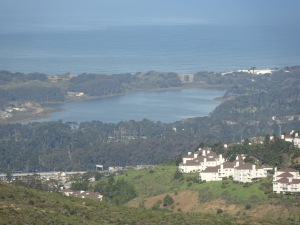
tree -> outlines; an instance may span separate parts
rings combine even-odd
[[[11,169],[7,170],[6,174],[6,178],[8,182],[11,182],[13,177],[12,171],[10,170]]]
[[[74,190],[75,191],[82,191],[80,190],[87,191],[88,189],[89,183],[88,179],[85,179],[81,181],[76,181],[72,183],[70,189]]]
[[[108,181],[108,184],[104,190],[104,191],[103,195],[110,201],[117,204],[123,204],[136,197],[137,195],[134,186],[123,179],[118,179],[112,183],[112,180]]]
[[[174,175],[174,179],[178,180],[183,178],[183,176],[182,172],[181,172],[177,169]]]

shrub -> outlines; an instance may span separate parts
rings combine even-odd
[[[246,211],[247,210],[251,209],[251,205],[250,204],[246,204],[245,207]]]
[[[163,200],[163,206],[168,206],[174,203],[174,200],[171,196],[167,195],[166,195]]]
[[[178,180],[183,178],[183,176],[182,172],[181,172],[178,170],[177,169],[173,177],[175,180]]]
[[[223,213],[223,210],[219,208],[216,210],[216,214],[219,215]]]
[[[153,210],[158,210],[160,206],[160,204],[161,203],[157,202],[153,204],[152,209]]]

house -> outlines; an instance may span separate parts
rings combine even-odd
[[[293,136],[289,135],[284,135],[284,140],[287,142],[293,142]]]
[[[212,181],[216,181],[224,179],[222,178],[233,176],[234,170],[234,163],[230,162],[224,162],[224,163],[218,166],[214,167],[209,167],[199,173],[199,177],[201,180]]]
[[[290,142],[294,144],[294,146],[298,147],[299,149],[300,147],[300,139],[298,135],[298,133],[296,133],[293,131],[289,134],[291,135],[281,135],[281,139],[287,141],[285,142]]]
[[[267,170],[261,167],[256,166],[255,164],[245,163],[240,164],[240,162],[237,162],[236,166],[234,169],[233,179],[234,181],[238,181],[244,183],[252,182],[256,179],[267,177]]]
[[[298,136],[294,138],[293,141],[294,146],[298,147],[299,149],[300,147],[300,138]]]
[[[205,170],[200,172],[199,174],[199,178],[203,180],[210,181],[214,181],[221,180],[224,178],[232,177],[234,181],[242,182],[243,183],[252,182],[256,179],[267,177],[267,171],[274,169],[271,167],[259,167],[253,164],[247,163],[243,163],[245,162],[241,160],[240,156],[237,156],[235,161],[233,162],[225,162],[220,165],[216,167],[208,168]]]
[[[288,168],[277,170],[277,168],[274,169],[273,184],[273,192],[280,193],[296,193],[296,192],[300,193],[300,178],[299,171],[295,170],[291,168]]]
[[[222,154],[217,155],[210,147],[206,147],[204,148],[200,148],[194,153],[190,152],[182,158],[182,163],[179,164],[179,170],[184,173],[197,172],[199,173],[199,177],[201,180],[212,181],[217,181],[227,177],[233,177],[233,180],[245,183],[248,182],[252,182],[256,179],[267,177],[267,171],[274,169],[269,166],[259,167],[253,164],[243,162],[247,155],[241,154],[236,155],[235,162],[228,162],[223,158]]]
[[[222,155],[222,154],[218,155],[214,152],[213,152],[211,148],[207,147],[203,148],[199,148],[195,153],[190,152],[182,158],[182,163],[179,164],[179,170],[184,173],[197,172],[203,171],[204,170],[209,167],[214,167],[219,165],[226,161],[225,160]]]
[[[81,191],[74,191],[70,189],[64,189],[61,191],[63,195],[67,196],[71,196],[79,198],[86,198],[95,200],[102,201],[103,195],[102,195],[97,192]]]

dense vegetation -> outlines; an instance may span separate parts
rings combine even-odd
[[[235,183],[231,180],[203,183],[198,180],[195,174],[185,174],[178,176],[175,165],[168,164],[141,170],[129,170],[120,176],[110,177],[91,183],[88,188],[100,189],[104,192],[108,185],[111,191],[102,202],[92,200],[61,196],[61,193],[49,193],[50,189],[44,189],[36,179],[31,177],[25,186],[31,183],[39,186],[31,186],[31,188],[45,190],[39,191],[23,187],[24,183],[8,184],[0,182],[0,224],[296,224],[300,221],[299,212],[299,197],[277,195],[273,197],[270,193],[271,184],[268,178],[256,183],[246,185]],[[123,189],[128,190],[134,188],[138,197],[127,204],[133,206],[137,202],[134,208],[121,205],[135,196],[125,199],[127,195]],[[208,211],[201,207],[223,198],[227,206],[215,205],[210,213],[203,213]],[[180,209],[190,201],[196,202],[197,210],[189,213]],[[198,193],[198,198],[192,200],[187,197],[183,201],[179,198],[186,190],[190,193]],[[251,216],[256,210],[269,205],[274,206],[265,211],[261,216]],[[159,199],[149,208],[147,201],[153,197]],[[229,210],[233,204],[240,209],[237,213],[233,213]],[[283,212],[279,214],[272,209],[278,209]],[[130,183],[130,188],[123,188],[129,185]],[[119,204],[111,204],[110,202]]]
[[[200,142],[209,143],[224,143],[239,142],[243,139],[255,136],[279,135],[279,125],[281,125],[282,133],[300,129],[299,111],[300,107],[300,93],[299,82],[300,66],[276,71],[271,74],[259,75],[254,75],[250,73],[235,72],[226,74],[206,72],[200,72],[194,75],[194,80],[187,84],[180,80],[178,74],[153,72],[132,74],[110,75],[82,74],[74,77],[66,75],[60,76],[54,83],[47,80],[43,74],[32,74],[10,73],[6,71],[0,71],[0,102],[11,100],[31,100],[41,102],[62,101],[68,91],[84,92],[91,96],[103,96],[119,94],[123,94],[129,91],[141,89],[145,90],[175,87],[183,87],[187,85],[192,85],[218,87],[226,87],[227,90],[223,98],[223,102],[207,117],[198,117],[167,124],[159,122],[153,122],[146,119],[139,121],[126,121],[114,124],[97,121],[79,123],[64,123],[60,121],[45,123],[35,123],[26,125],[16,124],[7,124],[0,125],[0,171],[13,170],[29,171],[68,170],[91,169],[98,163],[108,166],[143,164],[155,164],[163,162],[168,159],[179,159],[180,155],[194,149]],[[284,160],[278,158],[277,156],[284,153],[288,158],[289,150],[277,150],[269,156],[267,146],[259,154],[252,150],[240,150],[251,154],[272,165],[281,165]],[[176,127],[176,132],[172,129]]]
[[[0,102],[1,108],[11,101],[31,101],[40,103],[65,101],[67,92],[83,92],[94,97],[124,94],[129,91],[196,86],[225,87],[227,91],[223,98],[223,102],[207,117],[189,119],[168,124],[146,120],[140,121],[126,121],[114,124],[97,121],[78,123],[64,123],[60,121],[24,125],[18,124],[0,124],[0,172],[5,172],[9,178],[13,171],[85,170],[94,168],[96,164],[102,164],[106,167],[140,164],[157,164],[170,159],[180,162],[181,155],[200,146],[211,145],[215,151],[233,159],[236,153],[245,153],[256,157],[246,159],[281,167],[290,166],[300,170],[298,158],[300,154],[292,145],[277,138],[271,142],[269,135],[278,134],[278,126],[282,126],[282,132],[288,132],[293,129],[300,130],[299,114],[300,106],[300,67],[293,67],[260,76],[239,72],[225,74],[206,72],[197,73],[191,83],[182,83],[177,74],[150,72],[143,74],[102,75],[84,74],[75,77],[61,76],[54,82],[50,82],[47,75],[36,73],[32,74],[12,73],[0,70]],[[157,167],[138,171],[128,171],[120,176],[100,180],[93,184],[89,183],[87,179],[75,181],[71,187],[76,190],[89,189],[105,194],[105,202],[68,198],[46,192],[57,191],[57,183],[44,184],[35,176],[14,182],[19,186],[0,183],[0,224],[44,224],[233,224],[238,223],[275,224],[295,224],[300,221],[296,213],[288,210],[287,218],[276,217],[258,220],[245,217],[233,217],[226,215],[226,209],[218,208],[213,215],[192,213],[186,214],[180,213],[176,195],[185,190],[198,191],[198,201],[204,204],[221,198],[229,204],[242,204],[245,210],[250,210],[266,202],[275,206],[299,206],[299,199],[295,197],[274,197],[270,192],[270,180],[266,179],[261,182],[246,186],[237,184],[230,180],[210,183],[201,183],[193,174],[181,175],[174,165]],[[232,145],[226,150],[221,144],[267,134],[264,144],[249,144],[247,139],[241,144]],[[146,198],[161,195],[160,199],[152,205],[152,210],[143,210]],[[137,197],[140,210],[110,204],[123,204]],[[21,186],[48,191],[41,193]],[[178,213],[168,211],[173,207]]]
[[[87,224],[91,225],[96,224],[134,224],[138,225],[157,224],[178,224],[182,225],[203,224],[235,224],[237,220],[229,216],[223,217],[216,217],[215,215],[195,213],[191,214],[175,213],[168,211],[157,211],[140,209],[118,206],[105,202],[98,202],[93,200],[64,197],[60,194],[41,192],[35,190],[0,182],[0,224],[70,224],[74,225],[79,224]]]
[[[199,144],[199,140],[205,140],[205,136],[196,136],[189,124],[182,124],[183,129],[177,132],[172,130],[172,124],[155,123],[148,120],[144,120],[140,122],[129,121],[116,124],[110,124],[97,121],[80,123],[64,123],[60,121],[44,123],[35,123],[27,125],[16,124],[0,125],[0,171],[5,172],[9,170],[29,172],[36,171],[54,171],[87,170],[94,169],[96,164],[102,164],[106,167],[111,166],[120,166],[146,164],[158,164],[170,159],[180,162],[182,155],[196,148]],[[275,138],[275,141],[266,141],[263,145],[257,144],[247,145],[247,139],[243,145],[234,145],[225,151],[221,142],[214,144],[210,144],[218,153],[223,153],[229,158],[233,155],[239,153],[246,153],[257,158],[262,162],[275,166],[285,166],[290,165],[290,157],[295,151],[292,144]],[[203,142],[201,146],[209,145],[210,142]],[[206,127],[201,127],[204,134]]]
[[[84,74],[78,76],[71,79],[69,83],[68,90],[76,92],[83,92],[91,96],[106,96],[119,94],[123,94],[128,91],[135,90],[155,89],[175,87],[181,87],[182,83],[178,77],[177,73],[158,73],[154,71],[143,74],[139,73],[134,75],[129,74],[111,75]]]

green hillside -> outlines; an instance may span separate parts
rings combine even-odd
[[[215,213],[219,211],[223,214],[241,218],[245,220],[254,217],[265,224],[269,222],[282,224],[282,221],[288,222],[300,222],[300,196],[277,195],[272,193],[272,181],[271,177],[265,178],[255,183],[247,184],[237,183],[230,179],[212,182],[200,182],[196,174],[181,174],[181,176],[175,175],[178,167],[169,165],[160,165],[158,166],[141,170],[130,170],[121,175],[116,176],[115,179],[123,179],[133,185],[137,192],[138,197],[127,204],[138,208],[167,209],[176,212]],[[174,199],[172,204],[166,206],[162,205],[167,194]]]
[[[152,224],[185,224],[189,225],[194,224],[235,224],[235,220],[231,216],[222,217],[214,215],[194,213],[189,214],[181,213],[174,213],[170,211],[160,211],[146,210],[121,206],[117,206],[103,202],[98,202],[93,200],[64,197],[59,194],[40,192],[38,191],[0,182],[0,224],[68,224],[72,225],[81,224],[131,224],[139,224],[143,225]]]
[[[280,195],[276,198],[268,196],[269,180],[264,180],[251,185],[237,184],[230,180],[215,182],[199,183],[195,174],[184,174],[183,176],[176,174],[176,166],[166,165],[139,170],[131,170],[121,175],[115,176],[115,180],[124,180],[134,186],[139,196],[125,206],[112,204],[105,201],[101,202],[87,199],[81,199],[63,196],[58,193],[43,192],[11,184],[0,182],[0,224],[100,224],[173,224],[242,224],[298,224],[300,220],[300,212],[299,197],[293,196],[284,196]],[[166,195],[171,201],[165,205]]]

